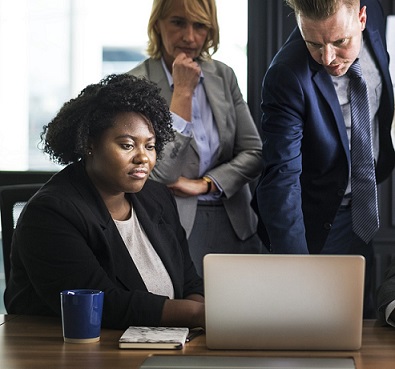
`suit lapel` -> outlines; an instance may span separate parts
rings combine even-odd
[[[111,278],[116,279],[120,282],[127,288],[140,284],[140,288],[144,289],[145,285],[137,269],[128,252],[112,218],[102,199],[83,168],[82,163],[74,164],[71,179],[74,186],[84,199],[91,213],[86,215],[94,218],[101,228],[105,239],[102,241],[106,244],[107,250],[103,251],[108,253],[109,257],[105,257],[101,258],[102,263],[107,264],[107,270]],[[122,280],[118,277],[121,275],[123,276]]]
[[[209,62],[203,62],[201,65],[204,77],[204,81],[203,83],[207,98],[211,107],[219,135],[220,143],[219,151],[221,151],[222,143],[223,139],[222,132],[225,132],[226,126],[227,108],[225,93],[224,95],[225,88],[223,79],[216,74],[214,62],[207,61]]]
[[[331,101],[338,101],[338,98],[330,76],[325,70],[324,68],[320,67],[319,69],[314,66],[311,68],[318,71],[313,75],[314,82],[319,90],[326,100],[334,116],[337,129],[339,133],[340,137],[348,162],[352,161],[351,160],[350,156],[349,143],[347,133],[343,116],[341,109],[340,104],[332,104]],[[315,63],[313,60],[311,63]]]
[[[172,95],[172,91],[170,87],[160,59],[152,59],[150,58],[145,61],[146,65],[147,75],[150,80],[158,85],[161,90],[161,94],[165,99],[169,107],[171,101]]]

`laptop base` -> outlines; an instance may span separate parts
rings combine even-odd
[[[147,358],[140,367],[140,369],[197,369],[199,368],[224,369],[300,369],[355,369],[354,361],[351,357],[337,358],[289,357],[253,357],[231,356],[194,356],[154,355]]]

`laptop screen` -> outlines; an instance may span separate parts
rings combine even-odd
[[[364,274],[365,259],[361,256],[345,255],[258,255],[210,254],[204,257],[205,300],[206,304],[206,340],[208,349],[263,349],[286,350],[355,350],[361,347]]]

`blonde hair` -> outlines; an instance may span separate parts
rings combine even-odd
[[[187,18],[194,22],[203,23],[208,29],[208,33],[207,38],[200,54],[199,58],[204,59],[210,59],[213,54],[217,51],[219,44],[219,30],[215,0],[182,0],[184,5]],[[156,29],[156,24],[158,20],[166,18],[173,7],[174,0],[154,0],[148,25],[147,31],[149,40],[147,50],[148,55],[154,59],[158,59],[162,57],[162,40],[160,35]]]

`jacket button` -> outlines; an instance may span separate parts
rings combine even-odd
[[[328,222],[324,223],[324,229],[326,230],[330,230],[332,228],[332,224]]]
[[[345,190],[344,189],[340,189],[337,191],[337,195],[340,197],[343,197],[345,193]]]

